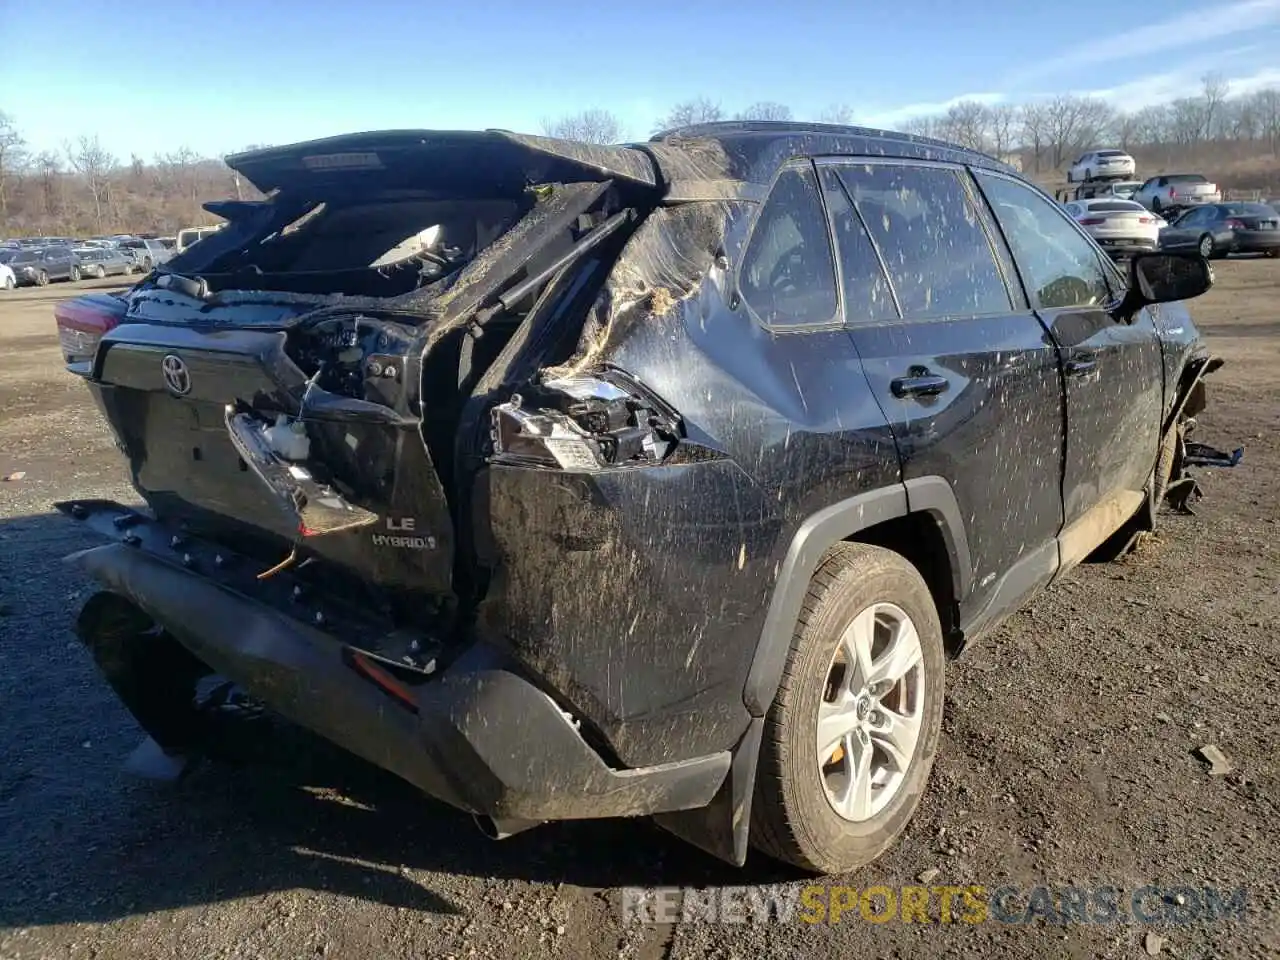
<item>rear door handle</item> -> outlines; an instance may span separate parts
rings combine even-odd
[[[1096,371],[1098,366],[1097,359],[1091,355],[1069,360],[1065,365],[1065,370],[1068,375],[1073,376],[1086,376]]]
[[[891,391],[898,399],[914,397],[935,396],[949,389],[949,381],[944,377],[932,374],[893,379],[891,383]]]

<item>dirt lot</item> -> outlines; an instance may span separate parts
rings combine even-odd
[[[86,587],[59,560],[92,541],[49,512],[52,501],[71,496],[133,498],[107,433],[80,384],[60,370],[51,303],[77,291],[66,285],[0,296],[0,474],[26,472],[0,489],[0,957],[576,957],[680,958],[773,956],[930,957],[947,955],[1096,957],[1273,955],[1280,950],[1280,748],[1280,662],[1274,628],[1280,621],[1280,451],[1275,442],[1280,388],[1280,260],[1217,263],[1218,284],[1193,310],[1229,365],[1215,375],[1199,438],[1223,448],[1246,447],[1240,468],[1202,473],[1206,496],[1194,517],[1165,515],[1161,535],[1120,565],[1083,567],[952,666],[942,749],[927,799],[900,846],[844,884],[910,884],[925,869],[938,870],[934,884],[1033,885],[1248,889],[1245,918],[1228,922],[1072,924],[869,924],[851,913],[839,925],[622,925],[620,887],[631,885],[719,886],[796,881],[756,858],[741,872],[720,865],[645,824],[605,823],[544,827],[496,844],[483,838],[467,818],[298,732],[268,747],[270,762],[204,772],[176,790],[133,781],[119,769],[139,732],[97,677],[68,627]],[[1232,774],[1212,777],[1192,749],[1217,743],[1235,765]]]

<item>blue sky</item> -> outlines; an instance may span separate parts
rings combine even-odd
[[[451,4],[385,0],[215,0],[75,5],[73,17],[53,16],[40,0],[0,0],[0,109],[12,115],[33,149],[59,149],[70,137],[95,133],[117,157],[151,156],[185,146],[211,156],[256,143],[279,143],[377,127],[502,128],[539,132],[542,119],[591,107],[609,108],[623,120],[630,138],[644,138],[670,103],[700,95],[718,100],[729,113],[759,99],[786,102],[798,116],[816,118],[829,104],[848,103],[859,122],[891,127],[969,96],[999,103],[1064,92],[1091,93],[1133,108],[1193,93],[1206,70],[1221,71],[1239,92],[1280,83],[1280,0],[1165,0],[1145,6],[1093,0],[1046,4],[1025,0],[990,0],[969,4],[946,0],[773,0],[645,0],[639,3],[574,0],[484,0]],[[126,15],[88,15],[115,6]]]

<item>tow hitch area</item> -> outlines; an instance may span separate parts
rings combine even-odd
[[[293,461],[306,459],[310,444],[300,422],[288,423],[282,418],[273,424],[246,410],[238,410],[234,404],[226,406],[226,424],[232,443],[246,464],[267,487],[280,507],[289,515],[300,535],[306,537],[333,533],[369,525],[377,521],[377,515],[348,502],[332,487],[317,480],[306,466]],[[289,460],[276,451],[284,450],[293,454]]]

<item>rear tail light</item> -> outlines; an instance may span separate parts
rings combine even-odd
[[[593,471],[616,466],[652,464],[663,461],[676,446],[679,432],[679,418],[639,386],[607,374],[601,377],[578,376],[545,381],[527,397],[517,396],[493,409],[491,432],[494,460],[578,471]]]
[[[1177,196],[1176,188],[1170,186],[1169,191],[1169,195],[1171,199]]]
[[[94,358],[101,338],[121,323],[127,310],[124,301],[109,295],[96,294],[58,302],[54,309],[55,320],[58,328],[61,351],[68,369],[83,376],[91,375]]]
[[[1240,230],[1247,229],[1246,224],[1239,220],[1234,218],[1230,218],[1225,221],[1225,225],[1228,229],[1235,230]]]
[[[1078,221],[1082,225],[1089,226],[1105,224],[1105,218],[1085,218]]]
[[[1138,219],[1139,223],[1144,224],[1149,224],[1154,222],[1153,218],[1147,217],[1139,217]]]

